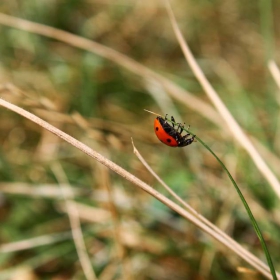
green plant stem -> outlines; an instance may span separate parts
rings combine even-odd
[[[259,239],[266,256],[267,261],[270,268],[270,270],[274,280],[278,279],[276,275],[275,269],[269,252],[267,246],[260,229],[255,218],[254,217],[249,206],[244,197],[240,189],[237,185],[235,181],[226,167],[223,163],[218,157],[210,148],[210,147],[203,142],[200,138],[196,136],[195,139],[200,143],[213,155],[223,168],[227,174],[235,188],[246,210],[253,225],[255,231]],[[194,135],[194,134],[186,130],[186,131],[192,135]]]
[[[228,170],[221,160],[218,157],[210,148],[209,146],[205,144],[202,140],[194,134],[188,130],[183,128],[183,130],[193,136],[196,136],[195,139],[205,147],[216,159],[220,164],[227,174],[236,190],[248,214],[255,231],[259,239],[266,256],[267,262],[270,268],[271,273],[273,278],[273,280],[277,280],[278,279],[276,275],[275,269],[271,257],[264,239],[260,229],[255,218],[254,217],[249,206],[244,197],[240,189],[233,178]],[[172,120],[166,119],[175,125],[177,124],[177,123],[170,121]]]

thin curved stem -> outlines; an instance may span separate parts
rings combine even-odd
[[[208,145],[203,142],[200,138],[196,136],[195,139],[207,149],[216,159],[220,164],[227,174],[236,190],[246,210],[254,228],[255,232],[259,239],[266,256],[267,261],[270,268],[270,270],[274,280],[278,279],[276,275],[275,269],[269,252],[267,246],[260,229],[256,220],[253,215],[251,210],[240,189],[236,183],[232,176],[224,164]],[[190,134],[194,136],[194,134],[189,131],[185,129],[183,130],[187,131]]]

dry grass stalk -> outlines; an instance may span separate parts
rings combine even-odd
[[[31,249],[35,247],[40,246],[57,243],[67,239],[71,239],[71,233],[69,232],[60,232],[62,233],[55,234],[51,234],[23,240],[0,245],[0,253],[7,253],[19,251],[24,250]]]
[[[64,194],[64,190],[61,185],[61,191],[64,197],[65,202],[68,215],[71,227],[72,234],[76,249],[78,254],[79,260],[85,276],[87,280],[93,280],[98,279],[92,267],[90,259],[87,253],[86,246],[83,237],[80,220],[76,206],[72,203],[70,203],[69,199]],[[59,185],[62,184],[69,184],[66,175],[63,170],[59,163],[53,163],[51,168],[58,181]],[[74,197],[72,194],[72,199]]]
[[[280,90],[280,71],[278,67],[275,62],[275,61],[270,60],[272,61],[269,61],[268,66],[269,69],[273,78],[274,78],[275,82]]]
[[[248,137],[234,118],[230,112],[222,101],[217,93],[207,79],[201,69],[197,63],[186,42],[179,28],[171,8],[168,0],[166,0],[168,13],[175,33],[178,41],[184,54],[186,59],[190,66],[193,72],[208,96],[220,114],[227,124],[233,136],[239,143],[248,153],[251,157],[256,166],[270,184],[277,195],[280,199],[280,183],[275,175],[261,156]]]

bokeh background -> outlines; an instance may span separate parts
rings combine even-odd
[[[215,121],[211,114],[199,114],[200,103],[195,103],[184,94],[179,97],[167,91],[158,80],[143,71],[137,74],[127,68],[124,60],[115,61],[56,40],[0,24],[0,97],[23,107],[91,147],[163,193],[169,196],[133,154],[131,139],[146,160],[168,185],[199,212],[260,258],[265,260],[263,252],[243,206],[229,180],[215,159],[197,142],[183,149],[169,148],[158,141],[153,131],[153,116],[143,110],[148,109],[163,115],[167,113],[191,125],[191,129],[219,155],[240,186],[264,234],[276,268],[280,271],[279,240],[279,200],[248,155],[232,137],[221,118]],[[66,187],[66,197],[73,202],[78,210],[86,246],[93,268],[99,279],[138,279],[265,279],[241,259],[155,199],[58,138],[22,117],[0,107],[0,252],[0,279],[85,279],[73,241],[67,210],[61,188]],[[280,2],[268,0],[250,1],[231,0],[225,1],[176,1],[171,2],[178,23],[200,66],[232,114],[250,137],[274,172],[279,176],[280,131],[279,120],[279,92],[267,67],[268,59],[274,59],[280,66]],[[121,53],[179,86],[212,107],[211,103],[194,76],[184,58],[171,26],[163,1],[51,0],[0,1],[0,12],[63,30],[94,41],[104,46]]]

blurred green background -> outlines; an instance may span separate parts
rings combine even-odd
[[[280,271],[279,240],[279,200],[248,155],[225,129],[215,123],[211,117],[205,117],[188,105],[188,98],[183,102],[162,88],[160,82],[134,73],[125,67],[125,61],[116,62],[56,40],[0,24],[0,96],[30,111],[91,147],[163,193],[167,194],[133,154],[131,138],[145,159],[169,186],[198,211],[263,260],[263,252],[242,204],[225,174],[212,156],[197,143],[182,149],[169,148],[158,141],[153,131],[153,116],[143,110],[148,109],[163,115],[167,113],[191,125],[191,129],[219,155],[240,186],[264,234],[276,268]],[[0,279],[85,279],[71,234],[71,229],[60,186],[65,184],[71,187],[79,211],[85,243],[94,269],[99,279],[123,279],[124,271],[129,279],[265,279],[255,271],[238,272],[239,267],[251,268],[247,263],[156,200],[74,148],[27,120],[1,107],[0,112],[0,251]],[[279,92],[268,70],[267,61],[273,58],[280,66],[280,2],[267,0],[251,1],[230,0],[226,1],[177,1],[172,1],[172,7],[180,27],[202,69],[232,114],[252,139],[274,172],[279,176],[280,131],[279,118]],[[33,0],[5,0],[0,2],[0,12],[56,28],[93,40],[134,60],[158,73],[212,106],[187,64],[172,29],[163,1],[127,1],[73,0],[69,1]],[[27,241],[26,247],[14,242]]]

